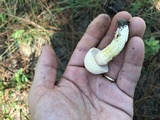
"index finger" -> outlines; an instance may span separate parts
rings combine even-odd
[[[104,14],[102,14],[100,15],[91,22],[87,29],[85,33],[77,45],[74,51],[68,64],[70,66],[84,66],[84,62],[83,61],[85,56],[89,49],[93,48],[91,47],[96,47],[106,33],[108,29],[110,23],[110,19],[108,15]]]

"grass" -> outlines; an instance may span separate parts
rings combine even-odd
[[[123,9],[129,11],[134,16],[140,16],[146,21],[147,29],[144,38],[146,49],[146,55],[141,78],[136,89],[134,104],[135,110],[134,108],[135,114],[134,119],[139,120],[143,119],[148,120],[155,120],[160,119],[160,102],[159,92],[160,84],[159,80],[160,62],[160,54],[159,50],[160,46],[160,31],[160,9],[156,8],[154,2],[150,0],[133,0],[129,0],[125,8],[125,4],[121,4],[112,0],[108,3],[104,0],[99,1],[97,0],[75,0],[74,2],[70,0],[53,1],[45,0],[41,1],[35,0],[2,0],[0,3],[1,6],[0,11],[0,91],[0,107],[0,119],[7,120],[30,120],[28,105],[28,93],[33,78],[35,65],[40,53],[41,45],[51,43],[58,56],[59,64],[58,75],[57,79],[59,79],[64,70],[67,63],[77,43],[83,34],[90,21],[99,14],[107,11],[112,16],[118,11]]]

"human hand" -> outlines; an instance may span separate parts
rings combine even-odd
[[[144,56],[144,45],[142,39],[145,29],[145,23],[142,19],[137,17],[133,17],[128,13],[123,11],[118,13],[112,20],[105,14],[100,15],[91,22],[84,35],[78,44],[75,50],[72,55],[70,60],[62,77],[59,82],[55,85],[57,70],[57,61],[55,53],[50,46],[47,45],[42,48],[42,52],[37,64],[35,75],[29,96],[29,106],[32,120],[107,120],[131,120],[133,117],[133,103],[134,91],[138,81],[140,74],[143,62]],[[118,19],[130,20],[130,29],[129,40],[126,46],[122,52],[115,58],[109,63],[109,72],[106,74],[117,81],[111,82],[101,75],[94,75],[90,73],[85,69],[84,64],[84,57],[88,50],[93,47],[97,47],[101,49],[108,45],[113,38],[117,27],[117,21]]]

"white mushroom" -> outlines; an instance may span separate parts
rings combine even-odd
[[[100,50],[96,48],[91,48],[87,53],[84,59],[84,64],[87,70],[92,73],[94,74],[98,74],[107,73],[109,69],[108,67],[108,63],[121,52],[124,47],[126,42],[127,42],[129,33],[129,26],[128,28],[129,21],[120,20],[116,23],[118,23],[118,27],[115,34],[114,38],[111,43],[102,50]]]

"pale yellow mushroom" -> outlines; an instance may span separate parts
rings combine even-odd
[[[128,26],[129,22],[127,21],[121,20],[116,23],[118,23],[118,27],[115,34],[114,38],[111,43],[102,50],[100,50],[96,48],[91,48],[87,53],[84,59],[84,64],[87,70],[92,73],[94,74],[98,74],[107,73],[109,69],[108,67],[108,63],[121,52],[124,47],[126,42],[127,42],[129,33],[129,28]]]

